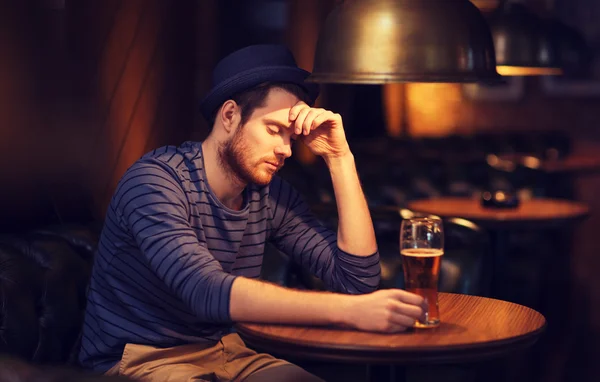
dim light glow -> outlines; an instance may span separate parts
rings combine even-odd
[[[471,0],[471,1],[480,11],[485,12],[493,11],[493,10],[497,9],[500,3],[500,0]]]
[[[382,85],[385,122],[388,135],[392,137],[399,137],[403,134],[402,130],[403,112],[405,112],[402,106],[404,101],[403,98],[405,97],[404,84],[400,83],[391,83]]]
[[[462,116],[464,109],[462,105],[463,101],[460,84],[442,83],[409,83],[406,88],[409,129],[411,136],[419,136],[442,137],[456,132],[462,125]]]
[[[499,74],[503,76],[528,76],[535,75],[539,76],[544,75],[559,75],[563,74],[562,69],[553,67],[527,67],[513,66],[499,65],[495,67]]]

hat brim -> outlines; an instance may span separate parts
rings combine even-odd
[[[304,81],[311,73],[299,68],[294,68],[286,66],[272,66],[258,68],[242,72],[221,83],[209,92],[200,103],[200,108],[201,112],[206,119],[210,120],[214,111],[224,102],[229,99],[235,94],[242,91],[266,82],[278,82],[293,83],[298,85],[306,91],[310,100],[314,103],[319,94],[319,84],[306,82]]]

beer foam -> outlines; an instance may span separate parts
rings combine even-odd
[[[442,256],[444,252],[444,251],[440,249],[422,248],[407,248],[401,250],[401,254],[406,256],[415,257],[435,257]]]

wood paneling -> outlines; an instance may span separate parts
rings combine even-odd
[[[64,8],[49,8],[46,1],[31,0],[11,3],[1,14],[3,19],[0,36],[2,54],[0,100],[6,100],[0,108],[0,176],[2,180],[0,211],[0,227],[30,226],[63,220],[102,219],[117,182],[129,166],[147,151],[166,144],[177,144],[188,138],[195,114],[194,86],[195,44],[194,22],[196,2],[169,2],[158,0],[86,0],[67,2]]]
[[[195,18],[195,28],[194,32],[197,37],[195,46],[196,80],[195,89],[196,91],[194,99],[199,102],[210,89],[212,78],[212,70],[217,61],[218,55],[220,36],[218,32],[219,16],[218,0],[202,0],[197,3]],[[199,141],[204,139],[209,133],[212,126],[208,126],[208,123],[200,113],[195,113],[196,117],[194,123],[195,128],[192,132],[192,139]]]

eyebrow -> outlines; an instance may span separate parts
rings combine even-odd
[[[281,128],[287,128],[287,129],[291,128],[291,124],[287,125],[279,121],[267,118],[267,119],[262,120],[267,124],[275,125]]]

